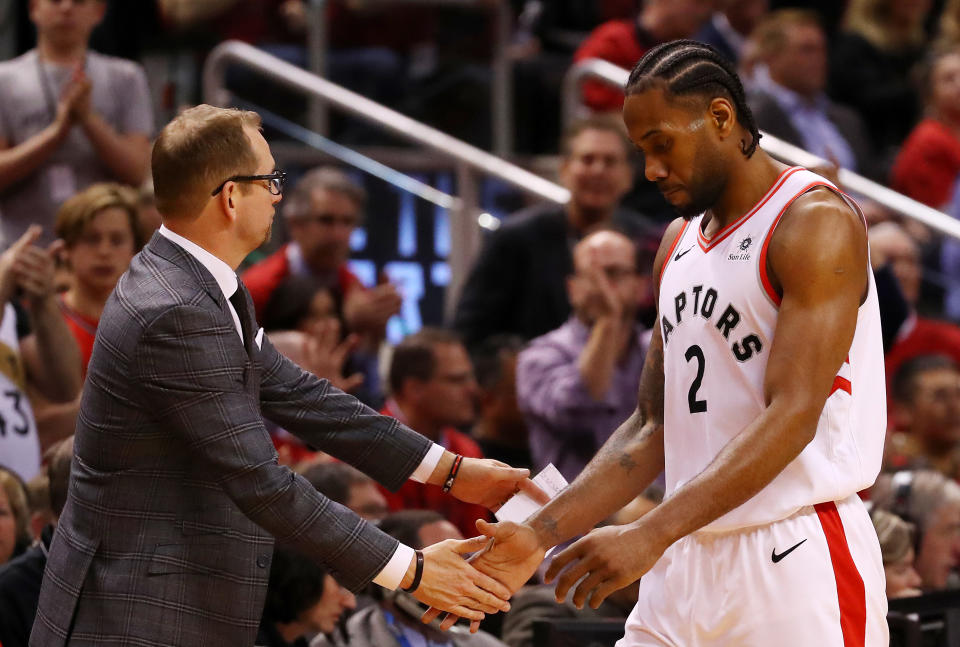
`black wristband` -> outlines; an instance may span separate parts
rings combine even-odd
[[[410,593],[415,591],[420,585],[423,573],[424,563],[424,556],[422,550],[415,550],[416,559],[415,574],[412,584],[409,587],[401,589],[405,592]]]
[[[462,455],[457,454],[453,462],[449,473],[442,487],[442,493],[448,493],[452,487],[460,468],[461,463],[463,459]]]

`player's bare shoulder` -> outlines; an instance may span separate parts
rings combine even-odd
[[[654,261],[653,270],[653,276],[659,279],[671,250],[683,229],[685,222],[683,218],[678,217],[671,222],[667,227],[663,235]],[[654,282],[655,293],[659,294],[659,280]]]
[[[822,282],[827,290],[835,279],[846,276],[866,289],[867,275],[869,268],[867,235],[864,221],[856,209],[840,194],[828,187],[817,187],[796,198],[785,210],[770,239],[767,260],[767,271],[776,290],[782,294],[784,285],[806,285],[811,288]]]

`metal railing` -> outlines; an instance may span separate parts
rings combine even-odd
[[[845,190],[864,196],[899,214],[917,221],[943,234],[960,239],[960,221],[938,210],[921,203],[847,169],[841,168],[838,172],[838,180]],[[601,59],[586,59],[572,65],[564,80],[563,95],[563,116],[565,124],[580,116],[585,109],[581,100],[581,85],[586,80],[597,80],[615,87],[624,88],[630,72]],[[763,136],[759,145],[768,153],[786,163],[809,167],[827,164],[823,159],[787,142],[762,131]]]
[[[231,105],[231,92],[225,88],[225,74],[229,65],[242,66],[276,82],[380,127],[400,137],[422,145],[450,159],[454,164],[461,217],[451,218],[451,253],[449,260],[451,279],[446,295],[446,310],[450,313],[469,270],[475,253],[480,243],[480,231],[477,224],[479,212],[479,190],[478,173],[497,178],[535,197],[564,205],[570,198],[570,190],[430,127],[240,41],[227,41],[217,46],[209,55],[204,65],[203,76],[204,100],[212,105]]]
[[[510,2],[499,2],[492,4],[487,0],[389,0],[390,5],[398,3],[458,7],[490,12],[494,12],[495,27],[491,68],[491,130],[493,138],[493,150],[497,155],[506,156],[512,152],[513,138],[513,101],[512,64],[508,51],[512,30],[512,15]],[[310,0],[308,6],[308,32],[307,37],[309,69],[319,76],[326,78],[326,65],[328,54],[328,33],[325,14],[327,0]],[[314,99],[310,103],[309,125],[311,129],[322,135],[327,134],[327,116],[324,104]],[[367,5],[388,4],[387,0],[368,0]]]

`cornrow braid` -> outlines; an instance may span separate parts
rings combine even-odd
[[[677,96],[697,94],[725,97],[733,102],[739,123],[752,134],[751,143],[741,142],[741,150],[749,159],[756,150],[760,137],[754,118],[747,104],[743,86],[732,65],[714,48],[706,44],[691,40],[674,40],[657,46],[648,51],[636,65],[630,75],[624,92],[628,96],[643,92],[655,86],[662,86],[672,94]]]

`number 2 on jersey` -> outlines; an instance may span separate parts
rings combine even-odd
[[[688,394],[688,401],[690,413],[701,413],[707,411],[707,402],[697,398],[697,393],[701,385],[704,376],[705,364],[705,359],[702,349],[697,345],[692,345],[687,350],[685,354],[685,358],[688,363],[695,358],[697,361],[697,374],[690,387]]]

